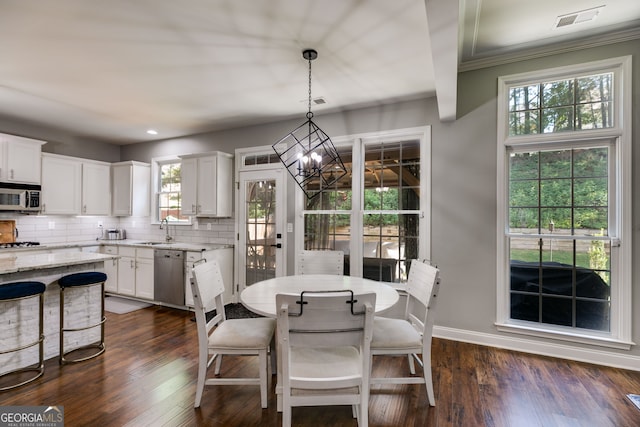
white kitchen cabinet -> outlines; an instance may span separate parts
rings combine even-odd
[[[118,259],[115,258],[111,260],[106,260],[104,263],[104,271],[107,276],[107,280],[105,284],[105,292],[114,293],[118,293]],[[114,255],[118,255],[118,246],[100,246],[100,253]]]
[[[153,249],[119,246],[118,251],[119,259],[117,276],[118,280],[117,289],[117,293],[152,300],[154,297],[154,288]]]
[[[111,164],[112,183],[112,215],[117,216],[150,216],[150,180],[151,174],[150,169],[150,165],[146,163],[131,161],[115,163]]]
[[[185,264],[184,268],[185,276],[185,305],[192,307],[194,306],[193,293],[190,285],[192,277],[192,272],[194,264],[198,261],[202,259],[203,251],[187,251],[185,255]]]
[[[106,216],[110,215],[111,198],[110,163],[82,161],[82,215],[101,215]]]
[[[42,155],[42,206],[41,213],[49,215],[80,215],[82,204],[82,163],[75,158],[44,153]]]
[[[36,184],[41,184],[41,146],[47,142],[5,134],[0,134],[0,181],[5,182]]]
[[[197,215],[197,179],[198,177],[197,172],[198,158],[182,158],[180,171],[181,175],[181,198],[182,196],[181,213],[184,215]]]
[[[230,217],[232,213],[232,203],[233,181],[232,171],[233,155],[221,152],[213,152],[204,154],[181,156],[181,175],[182,215],[194,215],[200,217]]]
[[[110,214],[110,167],[109,163],[47,153],[42,153],[42,213],[49,215],[101,215],[105,216]]]
[[[117,284],[117,293],[130,296],[135,296],[136,290],[136,259],[135,255],[136,249],[131,247],[118,247],[118,255],[121,257],[118,259]]]
[[[214,260],[218,262],[225,288],[223,297],[225,304],[234,303],[233,261],[233,248],[227,247],[205,251],[187,251],[185,258],[185,305],[193,308],[194,302],[190,283],[192,276],[192,270],[195,263],[202,259],[206,259],[207,261]]]
[[[154,300],[154,249],[138,248],[136,252],[135,295],[137,297]]]

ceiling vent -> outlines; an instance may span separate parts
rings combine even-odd
[[[576,24],[587,22],[594,20],[605,6],[604,5],[597,7],[563,15],[557,17],[556,22],[554,28],[558,28],[565,27]]]
[[[313,105],[322,105],[327,103],[326,99],[323,97],[317,97],[310,100]],[[307,99],[303,100],[298,101],[301,103],[307,103],[310,101]]]

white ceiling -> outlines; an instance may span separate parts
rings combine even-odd
[[[326,104],[312,106],[316,113],[437,95],[441,120],[455,119],[456,71],[477,68],[523,55],[547,51],[549,45],[568,47],[640,37],[640,0],[608,0],[595,20],[554,30],[555,17],[605,4],[591,0],[539,0],[532,2],[505,0],[421,0],[85,0],[2,0],[0,7],[0,118],[63,130],[73,135],[120,144],[167,138],[294,117],[305,118],[308,92],[308,65],[301,55],[303,48],[315,48],[320,55],[312,64],[313,77],[312,96],[325,98]],[[154,137],[145,133],[151,127],[160,133]]]

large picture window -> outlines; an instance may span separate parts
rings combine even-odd
[[[303,249],[328,250],[342,250],[345,255],[344,273],[348,275],[356,275],[375,280],[396,283],[406,282],[411,259],[429,259],[428,229],[429,147],[428,136],[424,131],[406,130],[383,136],[363,137],[337,147],[339,154],[349,173],[330,188],[320,188],[319,183],[309,182],[307,190],[319,193],[314,197],[304,201],[303,217],[304,223]]]
[[[597,146],[555,150],[511,152],[509,158],[509,234],[510,286],[510,317],[514,319],[602,331],[610,331],[610,288],[611,240],[609,236],[609,174],[615,175],[615,163],[609,169],[610,147]]]
[[[630,206],[624,202],[630,199],[630,105],[625,81],[630,65],[628,58],[613,60],[502,78],[499,85],[498,212],[498,299],[497,322],[499,329],[625,348],[630,344],[631,330],[630,296],[631,288],[630,265]]]

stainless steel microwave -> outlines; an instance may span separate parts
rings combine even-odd
[[[41,210],[41,186],[39,185],[7,183],[0,183],[0,211],[13,211],[36,212]]]

